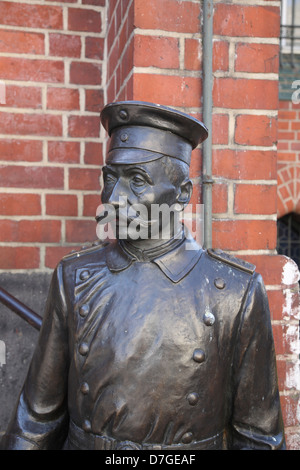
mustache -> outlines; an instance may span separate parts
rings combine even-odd
[[[95,218],[96,222],[101,224],[102,223],[104,224],[109,222],[115,219],[116,217],[116,211],[112,205],[108,204],[104,204],[100,207],[102,207],[102,210],[97,214]]]
[[[124,208],[116,208],[110,204],[103,204],[102,210],[97,214],[95,218],[96,222],[100,224],[104,224],[115,221],[122,222],[127,224],[133,222],[136,224],[146,228],[157,222],[157,219],[148,220],[144,219],[134,207],[129,205]]]

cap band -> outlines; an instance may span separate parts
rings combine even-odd
[[[169,131],[145,126],[123,126],[114,129],[112,133],[107,160],[108,163],[120,163],[120,159],[125,163],[140,163],[150,161],[159,158],[163,155],[169,156],[181,160],[189,165],[191,158],[192,145],[184,139]],[[114,152],[121,149],[129,151],[122,153],[125,156],[122,158],[120,152]]]
[[[165,155],[157,153],[150,152],[145,150],[135,149],[125,149],[127,148],[122,149],[118,148],[120,149],[111,150],[107,155],[105,163],[108,164],[141,164],[160,159]]]

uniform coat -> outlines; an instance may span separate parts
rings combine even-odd
[[[219,252],[202,250],[189,236],[183,242],[166,245],[163,252],[147,254],[129,252],[124,243],[116,241],[67,256],[59,264],[54,273],[39,341],[14,415],[3,441],[5,449],[74,449],[113,448],[235,449],[284,449],[284,438],[277,382],[274,348],[267,297],[261,276],[255,272],[253,266]]]

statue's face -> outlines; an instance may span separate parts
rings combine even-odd
[[[116,212],[116,234],[117,238],[122,238],[136,240],[139,232],[139,239],[146,239],[153,238],[153,234],[161,233],[163,224],[169,222],[166,218],[166,213],[158,215],[157,208],[163,204],[170,207],[175,206],[179,188],[171,182],[164,165],[158,160],[141,164],[109,165],[103,168],[104,182],[104,187],[102,195],[102,203],[112,205]],[[175,211],[171,211],[171,218],[173,219]]]

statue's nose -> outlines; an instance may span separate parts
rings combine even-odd
[[[125,186],[120,179],[116,182],[116,183],[109,197],[108,202],[109,204],[113,205],[116,209],[124,207],[126,207],[127,195],[126,187]]]

